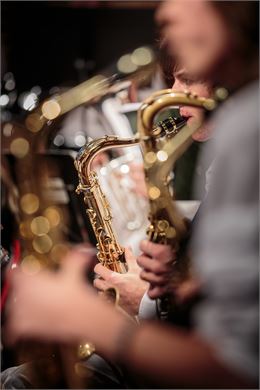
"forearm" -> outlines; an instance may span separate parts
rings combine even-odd
[[[190,388],[196,387],[201,388],[225,387],[228,388],[252,388],[252,383],[250,383],[231,372],[218,361],[209,345],[192,333],[180,330],[176,328],[155,324],[144,324],[133,329],[128,330],[132,326],[126,318],[123,317],[118,313],[105,305],[102,309],[102,316],[105,321],[99,321],[95,329],[94,340],[92,340],[96,346],[98,351],[112,361],[120,359],[120,363],[122,363],[131,369],[155,382],[158,381],[158,385],[163,386],[174,387],[178,386]]]
[[[252,388],[253,384],[241,378],[228,370],[225,366],[220,363],[209,345],[194,334],[171,327],[167,328],[162,325],[146,324],[139,328],[125,352],[125,363],[142,373],[147,375],[149,379],[157,380],[159,386],[194,388],[192,387],[205,388],[223,387],[230,388]]]

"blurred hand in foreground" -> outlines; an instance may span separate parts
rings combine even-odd
[[[69,251],[63,261],[60,270],[56,272],[52,272],[48,270],[43,270],[36,274],[32,275],[26,274],[19,267],[14,271],[11,280],[11,292],[7,308],[7,318],[6,333],[8,342],[13,343],[22,338],[40,338],[44,340],[52,340],[60,342],[77,342],[86,337],[86,334],[90,334],[91,340],[95,335],[100,320],[98,316],[105,315],[107,310],[109,315],[111,311],[110,305],[101,301],[91,286],[87,284],[85,276],[86,270],[92,263],[92,259],[96,252],[96,249],[90,249],[83,252],[76,250]]]

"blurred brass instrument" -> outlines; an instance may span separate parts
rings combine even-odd
[[[60,176],[60,166],[52,164],[54,160],[50,160],[48,153],[51,139],[56,135],[58,128],[57,124],[62,115],[83,104],[91,104],[100,100],[106,95],[113,94],[125,87],[120,81],[124,79],[142,81],[148,74],[153,72],[155,64],[154,58],[151,57],[151,61],[143,66],[136,66],[134,73],[123,75],[117,75],[107,78],[101,75],[96,76],[65,92],[51,97],[40,103],[38,107],[29,113],[25,120],[25,125],[7,123],[6,125],[10,130],[10,136],[5,137],[4,151],[8,158],[9,168],[17,186],[17,205],[16,216],[18,220],[18,236],[21,243],[21,268],[25,272],[33,275],[43,268],[48,267],[56,269],[69,248],[67,227],[69,216],[65,203],[57,206],[57,197],[61,180],[57,182]],[[72,388],[82,388],[82,384],[78,383],[80,379],[71,374],[70,366],[75,356],[61,346],[55,346],[54,350],[61,359],[61,370],[67,378]],[[53,351],[52,346],[31,347],[21,345],[17,355],[18,361],[32,360],[31,353],[43,355],[46,347],[46,355],[52,356]],[[61,378],[53,368],[53,362],[47,367],[42,368],[37,365],[38,357],[34,362],[35,370],[41,377],[42,371],[46,377],[46,381],[51,380],[58,382]]]

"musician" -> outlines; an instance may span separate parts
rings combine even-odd
[[[175,1],[172,8],[173,22],[170,26],[170,36],[176,55],[189,73],[225,84],[233,95],[216,117],[215,122],[218,138],[216,159],[206,206],[198,222],[198,231],[194,240],[195,255],[194,259],[206,298],[196,312],[196,331],[190,332],[149,324],[136,327],[120,314],[98,299],[90,287],[85,285],[80,277],[85,259],[75,253],[66,259],[63,272],[55,275],[45,273],[32,279],[17,272],[14,282],[15,291],[19,305],[11,311],[9,329],[14,337],[31,336],[64,341],[69,339],[74,342],[87,338],[93,340],[98,350],[109,359],[122,362],[160,382],[160,385],[189,387],[257,388],[258,374],[258,364],[256,347],[258,294],[257,265],[258,194],[255,184],[257,180],[258,90],[252,82],[258,78],[256,34],[258,30],[251,21],[258,15],[257,3],[247,3],[233,2],[223,6],[222,2],[189,1],[191,2]],[[158,246],[145,253],[154,260],[159,260],[165,256],[168,249],[158,255]],[[51,299],[42,294],[43,289],[49,292]],[[152,276],[155,269],[150,269],[148,273]],[[147,269],[148,265],[138,262]],[[59,302],[66,302],[62,307]]]

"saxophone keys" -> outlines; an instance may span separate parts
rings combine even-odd
[[[166,232],[168,230],[169,226],[169,225],[168,221],[164,220],[159,220],[157,224],[157,229],[158,227],[159,232]]]
[[[81,193],[83,189],[81,184],[79,184],[76,189],[76,191],[75,189],[76,194],[80,194]]]

